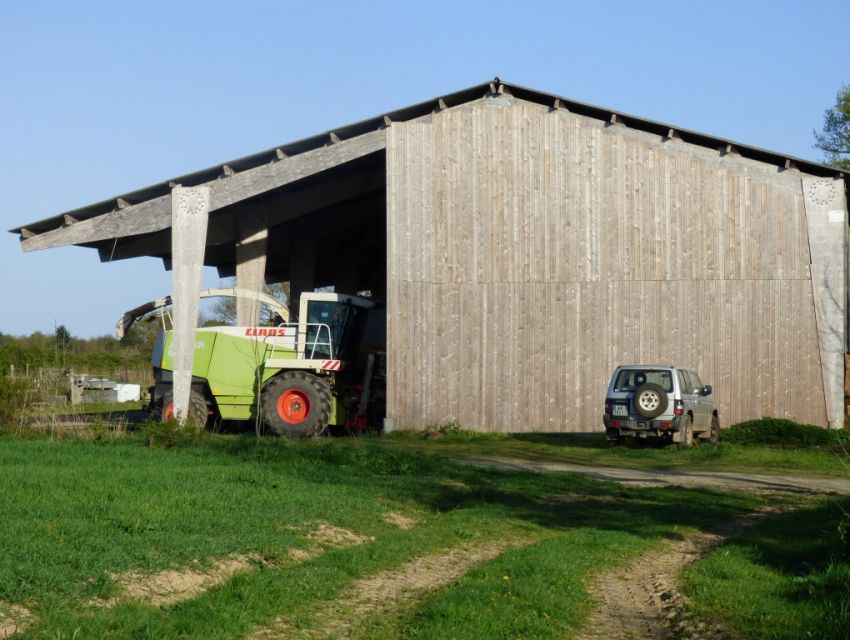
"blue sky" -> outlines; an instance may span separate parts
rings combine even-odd
[[[430,2],[424,3],[354,2],[4,2],[0,27],[0,227],[5,230],[176,176],[489,80],[496,75],[509,82],[811,160],[820,160],[812,135],[841,85],[850,83],[847,26],[850,22],[850,1],[627,2]],[[171,278],[158,261],[149,258],[101,264],[94,250],[73,247],[23,254],[14,234],[0,234],[0,266],[2,270],[0,332],[19,335],[64,324],[77,337],[107,334],[124,311],[170,291]],[[218,283],[214,271],[205,275],[208,286]]]

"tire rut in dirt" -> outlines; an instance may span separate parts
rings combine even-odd
[[[665,542],[665,548],[644,554],[625,567],[605,574],[590,588],[590,592],[597,604],[589,616],[583,633],[579,635],[579,640],[614,640],[665,639],[674,637],[674,630],[681,637],[697,638],[692,635],[683,636],[677,627],[683,618],[683,601],[678,589],[676,575],[682,567],[697,560],[719,542],[720,537],[704,534],[699,534],[690,538],[669,543]]]
[[[685,613],[686,600],[679,588],[678,575],[683,567],[695,562],[714,549],[728,536],[736,534],[770,513],[778,513],[791,507],[785,506],[761,510],[731,521],[720,533],[695,532],[679,540],[665,541],[663,548],[655,549],[641,555],[624,566],[600,575],[589,587],[590,595],[596,602],[577,640],[666,640],[670,639],[705,640],[726,640],[730,637],[721,626],[694,620]]]
[[[9,603],[0,599],[0,639],[4,640],[25,632],[26,630],[34,620],[32,612],[20,605]]]
[[[280,617],[270,626],[256,629],[248,638],[252,640],[279,640],[297,638],[324,639],[341,639],[348,638],[371,617],[396,612],[409,602],[425,594],[455,582],[474,567],[494,559],[509,549],[523,547],[533,543],[535,539],[518,538],[491,541],[476,545],[466,545],[446,550],[441,553],[416,558],[396,568],[387,570],[373,576],[356,581],[344,590],[340,598],[321,607],[312,619],[310,629],[295,629],[285,617]]]

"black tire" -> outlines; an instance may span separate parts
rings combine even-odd
[[[634,391],[633,398],[633,403],[635,411],[641,416],[648,419],[654,418],[660,415],[667,409],[668,403],[668,399],[667,394],[661,386],[654,383],[648,382],[641,385]]]
[[[289,371],[275,377],[267,383],[262,393],[262,414],[264,422],[272,431],[279,435],[298,437],[318,436],[326,430],[331,415],[332,399],[330,388],[324,379],[303,371]]]
[[[689,415],[683,415],[679,433],[680,437],[680,441],[677,444],[678,448],[687,448],[692,446],[694,443],[693,418]]]
[[[210,416],[205,397],[193,389],[190,393],[188,413],[185,425],[189,428],[199,431],[205,428]],[[174,419],[173,400],[173,391],[168,389],[163,396],[160,402],[155,405],[153,412],[153,418],[158,421],[162,422],[166,422]]]
[[[720,429],[719,418],[716,414],[712,416],[710,431],[707,439],[710,444],[715,446],[719,443]]]

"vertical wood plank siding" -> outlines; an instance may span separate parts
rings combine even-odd
[[[394,123],[387,131],[388,239],[388,415],[399,429],[456,422],[467,428],[492,431],[599,431],[605,388],[614,366],[624,363],[657,362],[694,366],[714,388],[723,424],[770,414],[825,425],[825,407],[817,343],[802,192],[799,179],[758,164],[643,133],[515,100],[506,105],[503,101],[481,101],[435,113],[429,122]]]

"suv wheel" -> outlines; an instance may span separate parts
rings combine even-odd
[[[691,447],[694,443],[693,420],[691,416],[688,415],[683,417],[679,433],[680,439],[677,444],[679,448]]]
[[[712,416],[710,431],[708,439],[709,443],[716,446],[719,441],[719,428],[720,430],[719,419],[717,415]]]
[[[647,382],[637,388],[634,393],[633,400],[635,411],[641,416],[648,419],[654,418],[662,414],[666,409],[668,405],[668,401],[667,394],[661,386],[655,383]]]

